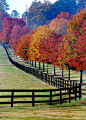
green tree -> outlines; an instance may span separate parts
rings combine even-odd
[[[0,0],[0,3],[2,7],[5,11],[8,10],[9,10],[9,6],[6,1],[7,0]]]
[[[75,11],[80,12],[80,10],[84,8],[86,4],[86,0],[78,0],[77,9],[77,10]]]
[[[27,14],[28,23],[27,24],[29,31],[33,29],[34,27],[37,28],[41,25],[44,25],[48,23],[48,21],[52,20],[53,16],[53,11],[52,13],[53,9],[53,3],[52,5],[49,1],[45,1],[44,3],[34,1],[33,3],[32,1],[32,3]],[[26,13],[23,18],[26,22]]]
[[[62,11],[65,12],[69,12],[71,14],[69,15],[75,14],[76,6],[76,1],[78,0],[57,0],[54,4],[56,11],[53,13],[56,15]]]
[[[4,13],[5,15],[5,11],[2,6],[0,2],[0,13]]]
[[[11,17],[14,18],[19,18],[20,16],[20,14],[16,11],[18,10],[13,10],[11,13]]]

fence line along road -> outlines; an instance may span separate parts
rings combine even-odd
[[[47,83],[52,85],[56,87],[57,89],[40,90],[13,90],[0,90],[0,92],[11,92],[11,95],[0,95],[0,98],[11,98],[11,101],[10,102],[6,101],[8,102],[0,102],[0,104],[11,104],[11,107],[13,107],[13,104],[18,103],[32,103],[32,105],[33,107],[35,103],[47,103],[51,105],[53,104],[57,104],[59,101],[61,105],[63,102],[64,101],[69,101],[69,104],[73,98],[76,102],[77,98],[81,99],[81,84],[73,81],[64,80],[63,78],[57,76],[51,75],[47,75],[49,74],[44,73],[40,70],[32,67],[27,67],[18,63],[11,59],[11,57],[10,57],[6,47],[5,46],[4,44],[3,46],[11,63],[20,69],[22,69],[22,70],[35,76],[43,81],[47,82]],[[31,97],[32,100],[28,101],[15,101],[15,98],[20,98],[23,97]],[[16,92],[32,92],[32,94],[30,95],[17,95],[13,94]],[[36,99],[38,97],[42,98],[44,97],[46,99],[48,100],[42,100],[40,101]],[[36,92],[39,92],[41,95],[36,95]],[[48,95],[46,95],[46,92],[48,92]],[[54,91],[58,93],[53,93]],[[44,92],[44,94],[42,94],[40,93]]]

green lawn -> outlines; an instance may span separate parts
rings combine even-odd
[[[65,119],[72,120],[78,119],[79,120],[83,119],[85,120],[86,118],[86,85],[83,85],[82,88],[82,99],[77,101],[73,101],[69,104],[70,103],[65,103],[61,105],[47,105],[41,106],[37,105],[33,107],[30,106],[32,105],[24,104],[15,104],[13,108],[10,107],[10,105],[0,105],[0,116],[1,120],[61,120]],[[38,79],[33,76],[22,71],[14,66],[10,63],[2,46],[0,46],[0,89],[47,89],[53,89],[54,87],[47,84]],[[71,71],[71,79],[78,80],[79,83],[79,79],[80,73],[74,72],[76,71]],[[60,68],[56,68],[57,73],[61,74],[61,70],[58,69]],[[86,82],[86,76],[84,73],[83,77],[83,81]],[[53,66],[51,65],[48,67],[52,70],[53,70]],[[68,74],[68,71],[66,70],[65,69],[64,74]],[[18,60],[15,56],[14,60],[15,59],[19,61],[20,57]],[[26,64],[22,61],[21,59],[22,63],[22,64]]]

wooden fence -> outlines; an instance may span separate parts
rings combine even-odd
[[[52,89],[42,90],[44,89],[40,90],[33,90],[35,89],[29,90],[12,90],[4,89],[2,90],[1,88],[0,93],[2,92],[6,92],[4,93],[9,92],[12,94],[10,95],[0,95],[0,98],[4,98],[5,99],[9,98],[11,99],[10,101],[0,102],[0,104],[11,104],[11,107],[13,107],[13,104],[20,103],[32,103],[32,107],[33,105],[34,107],[35,103],[44,103],[52,105],[53,104],[58,104],[58,103],[62,104],[64,100],[65,101],[69,101],[69,104],[73,98],[74,100],[75,98],[75,102],[76,101],[78,97],[80,100],[81,96],[81,84],[79,84],[79,86],[67,88],[57,89]],[[16,101],[15,98],[28,98],[28,100],[27,101],[23,100]],[[23,94],[25,95],[23,95],[19,94],[21,95],[16,95],[14,94],[18,92],[19,93],[27,92],[28,94],[28,95]],[[41,99],[37,99],[35,98],[40,98],[38,97],[43,98],[43,97],[48,99],[44,100],[42,99],[40,100]],[[42,94],[40,95],[36,95],[39,91],[39,94]],[[46,92],[48,93],[46,96]],[[30,93],[32,94],[29,95],[29,93]],[[30,98],[32,99],[29,100],[29,98]],[[44,94],[41,93],[43,92]],[[64,97],[65,96],[67,97]]]
[[[13,64],[20,69],[21,69],[26,72],[31,74],[45,82],[56,87],[58,89],[46,90],[0,90],[1,93],[1,91],[5,92],[3,91],[11,92],[11,96],[0,96],[0,97],[4,98],[2,97],[6,98],[9,97],[11,98],[11,102],[0,102],[0,104],[11,104],[11,108],[12,107],[14,103],[32,103],[32,106],[34,106],[34,103],[46,102],[50,102],[48,103],[53,104],[53,102],[61,101],[60,102],[61,105],[62,101],[66,100],[70,100],[68,101],[71,102],[71,99],[75,99],[76,101],[76,98],[79,98],[80,100],[81,96],[81,84],[70,80],[65,80],[62,78],[58,76],[52,75],[48,75],[50,74],[45,73],[40,69],[38,69],[34,67],[29,67],[19,64],[19,63],[12,60],[9,55],[6,47],[4,45],[4,48],[6,51],[8,57],[11,63]],[[32,101],[14,101],[12,100],[16,97],[32,97]],[[14,92],[32,92],[32,95],[18,95],[20,96],[14,95]],[[37,97],[46,97],[44,98],[48,97],[50,99],[46,101],[47,100],[43,101],[35,101],[36,96]],[[50,95],[35,95],[35,92],[46,92],[46,91],[50,93]],[[53,101],[52,97],[56,96],[54,97],[59,96],[61,97],[58,99],[54,99]],[[52,95],[53,90],[54,91],[58,91],[58,94],[56,94]],[[66,98],[64,97],[62,96],[66,96]]]

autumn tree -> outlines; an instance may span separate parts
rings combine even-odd
[[[69,22],[68,27],[69,27],[67,31],[68,34],[66,36],[65,34],[63,39],[64,43],[64,46],[62,46],[62,50],[61,52],[63,53],[60,53],[60,62],[63,63],[61,62],[64,58],[64,61],[65,59],[64,64],[70,68],[70,67],[74,67],[78,72],[80,69],[81,73],[81,76],[80,81],[82,84],[82,72],[83,68],[85,70],[86,68],[82,66],[86,65],[85,64],[85,56],[83,48],[85,49],[85,46],[82,45],[85,44],[85,40],[84,42],[85,37],[85,33],[86,17],[86,10],[84,7],[84,9],[79,12],[81,13],[76,13]]]
[[[19,26],[16,25],[12,27],[14,28],[12,29],[10,38],[9,43],[12,48],[15,49],[18,42],[20,41],[21,42],[20,40],[21,36],[28,33],[28,31],[26,27],[27,26],[20,27],[22,26],[17,25]]]
[[[31,43],[30,50],[30,54],[31,58],[30,56],[31,60],[35,61],[39,61],[40,56],[39,52],[39,48],[40,46],[39,45],[41,41],[45,38],[48,38],[51,33],[51,32],[47,26],[46,25],[44,26],[39,26],[39,27],[33,35],[33,39]]]
[[[15,54],[19,56],[25,60],[31,61],[30,60],[30,53],[29,55],[30,48],[30,44],[32,40],[32,37],[34,33],[34,31],[31,32],[33,33],[29,33],[25,35],[22,35],[20,39],[20,40],[16,46],[15,53]]]
[[[4,43],[9,43],[10,38],[11,34],[11,30],[12,30],[14,25],[20,25],[22,27],[26,25],[24,21],[20,19],[16,18],[6,17],[3,22],[2,25],[3,23],[3,30],[1,32],[1,42]]]
[[[0,13],[0,33],[2,31],[3,27],[2,22],[3,22],[5,17],[9,17],[9,15],[7,14]]]
[[[70,19],[70,15],[69,12],[64,12],[62,11],[61,13],[57,15],[56,19],[61,19],[62,18],[70,20],[68,19]]]
[[[67,28],[68,21],[70,18],[70,16],[68,12],[60,12],[62,13],[58,14],[56,18],[50,21],[49,25],[49,29],[55,30],[54,31],[58,34],[67,34],[66,30]]]
[[[55,66],[58,65],[59,67],[58,59],[58,55],[60,44],[62,41],[63,35],[59,34],[58,36],[56,33],[52,32],[49,36],[48,38],[44,39],[41,41],[39,50],[40,56],[40,60],[41,62],[54,65],[54,76],[55,74]]]
[[[4,43],[10,43],[8,41],[10,40],[10,36],[12,28],[12,18],[8,17],[6,18],[5,18],[2,24],[3,24],[3,30],[1,32],[1,42]]]
[[[68,34],[66,32],[68,21],[67,19],[62,18],[60,19],[53,19],[49,24],[49,29],[53,30],[58,34]]]

